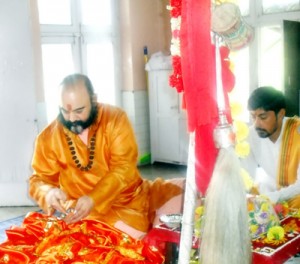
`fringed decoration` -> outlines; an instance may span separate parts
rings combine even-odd
[[[249,230],[247,204],[245,186],[241,174],[241,169],[239,160],[233,148],[232,147],[224,149],[220,149],[205,201],[205,211],[200,248],[200,264],[250,264],[252,259],[251,250],[251,240]]]

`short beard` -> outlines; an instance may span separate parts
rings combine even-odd
[[[268,131],[264,129],[256,128],[255,129],[257,133],[260,138],[268,138],[272,136],[276,131],[278,127],[276,124],[276,127],[270,132],[268,132]]]
[[[263,129],[256,128],[256,131],[259,137],[262,138],[268,138],[271,134],[267,131]]]
[[[75,134],[77,135],[82,133],[83,131],[84,130],[92,125],[95,121],[97,117],[98,111],[97,105],[95,104],[93,104],[91,109],[90,114],[87,120],[85,121],[78,120],[73,122],[65,120],[60,110],[60,112],[58,116],[58,119],[63,125],[65,127]]]

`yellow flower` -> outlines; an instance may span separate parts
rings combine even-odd
[[[274,226],[270,228],[269,229],[267,233],[267,240],[270,241],[280,241],[284,239],[285,232],[283,227],[279,226]]]
[[[198,216],[202,216],[204,212],[204,207],[202,206],[200,206],[196,208],[195,212]]]
[[[300,218],[300,209],[295,209],[297,210],[293,213],[293,217]]]
[[[204,211],[204,206],[200,206],[196,208],[195,213],[194,229],[194,233],[195,237],[196,237],[200,238],[201,234],[201,228],[203,219]]]
[[[254,183],[248,172],[244,169],[242,168],[240,172],[241,175],[243,179],[245,186],[246,190],[249,191],[253,188],[254,184]]]
[[[239,103],[235,102],[231,102],[230,105],[232,117],[233,119],[237,119],[235,118],[238,117],[242,112],[242,105]]]
[[[242,142],[240,142],[235,145],[235,151],[239,157],[243,158],[247,156],[248,154],[249,156],[250,150],[250,146],[248,142],[244,141]]]
[[[258,226],[256,225],[250,225],[250,231],[253,235],[254,234],[257,232]]]
[[[265,212],[269,211],[270,205],[269,207],[269,203],[263,202],[261,205],[261,211],[264,212]]]
[[[247,124],[245,122],[239,121],[234,121],[234,126],[236,130],[236,138],[238,142],[239,142],[247,138],[249,133],[249,129]]]

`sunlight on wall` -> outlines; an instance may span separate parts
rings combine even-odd
[[[47,113],[47,119],[49,123],[57,116],[58,112],[58,103],[59,105],[58,96],[58,88],[60,83],[65,76],[70,73],[74,71],[72,60],[72,51],[69,44],[43,44],[42,47],[43,71],[44,71],[44,88],[46,101]]]
[[[283,55],[282,38],[283,38],[280,26],[267,26],[261,28],[261,41],[260,56],[259,56],[261,64],[260,75],[260,86],[265,85],[272,86],[278,89],[283,90],[283,80],[284,64]]]
[[[236,52],[231,52],[230,54],[230,58],[232,62],[232,69],[235,76],[235,86],[231,93],[229,95],[230,101],[233,102],[237,102],[241,105],[244,106],[243,111],[242,109],[243,113],[240,118],[244,121],[248,121],[248,112],[246,107],[248,98],[249,96],[249,72],[250,74],[249,67],[249,49],[250,48],[246,47]]]

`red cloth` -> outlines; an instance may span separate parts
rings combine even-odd
[[[289,232],[286,232],[287,242],[276,245],[264,244],[259,242],[266,238],[264,237],[259,238],[259,241],[252,241],[252,246],[253,257],[252,264],[281,264],[286,262],[289,258],[293,256],[299,252],[300,238],[299,232],[300,224],[300,219],[298,218],[289,217],[289,218],[282,220],[281,225],[284,226],[289,223],[296,222],[298,227],[299,228],[295,228],[293,233]],[[178,245],[180,241],[180,230],[173,230],[161,224],[151,229],[143,240],[143,241],[147,242],[150,246],[154,246],[158,248],[162,254],[166,254],[166,242],[174,243]],[[195,250],[199,248],[199,243],[198,238],[193,236],[192,241],[192,246]],[[262,253],[258,251],[259,246]]]
[[[216,98],[216,90],[214,86],[215,80],[214,82],[215,76],[213,76],[214,66],[213,56],[214,52],[212,48],[210,32],[210,12],[211,0],[205,0],[199,1],[197,0],[182,0],[181,40],[181,54],[182,72],[188,116],[188,126],[190,131],[194,131],[197,125],[200,125],[210,123],[212,119],[218,118],[218,114]]]
[[[62,220],[36,212],[30,212],[25,218],[21,226],[14,226],[6,230],[7,237],[7,241],[0,244],[0,263],[21,264],[46,263],[103,263],[112,264],[116,263],[131,264],[164,263],[164,256],[154,248],[150,247],[146,242],[134,239],[119,230],[100,221],[94,220],[82,220],[76,223],[68,225]]]
[[[189,131],[195,131],[195,136],[196,140],[195,145],[196,169],[196,182],[199,192],[205,195],[212,173],[218,152],[214,145],[213,136],[213,131],[218,122],[218,109],[217,100],[216,77],[215,48],[212,44],[211,37],[210,23],[211,19],[211,0],[182,0],[181,40],[181,60],[182,74],[185,97],[185,103],[187,111]],[[222,66],[223,85],[225,90],[228,91],[232,89],[234,85],[234,76],[229,69],[229,63],[223,59]],[[229,120],[231,121],[229,113],[227,96],[225,93],[225,103]],[[223,58],[229,54],[229,50],[223,47],[222,52]]]

